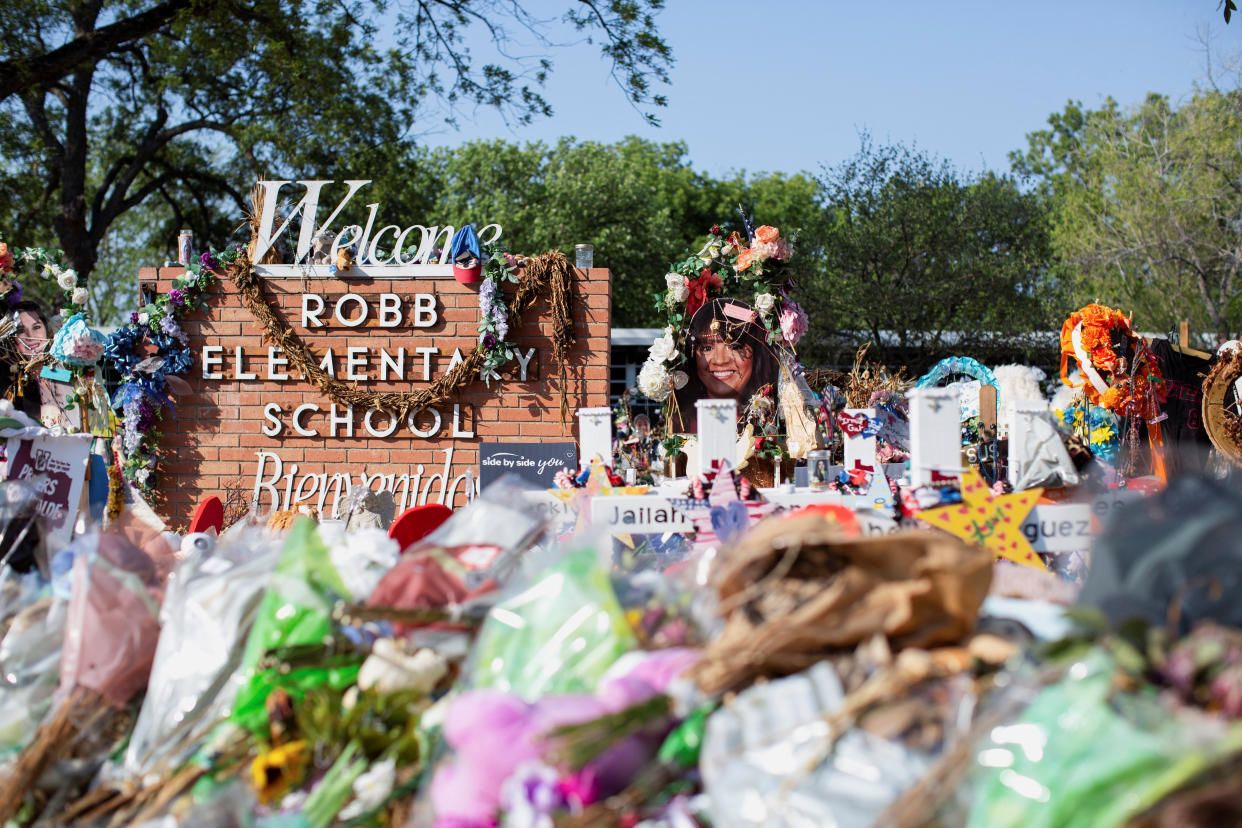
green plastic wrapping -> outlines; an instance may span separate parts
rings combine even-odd
[[[968,828],[1106,828],[1120,826],[1219,761],[1242,750],[1242,726],[1223,723],[1190,711],[1172,714],[1152,688],[1124,693],[1114,687],[1115,663],[1111,655],[1097,647],[1072,666],[1064,678],[1044,689],[1013,722],[992,728],[975,751],[976,765],[969,782],[972,798]]]
[[[566,554],[542,572],[526,587],[493,606],[479,632],[469,676],[473,687],[506,690],[531,701],[550,695],[593,692],[605,671],[624,653],[636,649],[638,645],[612,587],[605,562],[610,554],[610,546],[588,536],[570,540]]]
[[[356,681],[359,664],[328,668],[312,665],[291,666],[287,671],[260,668],[260,659],[271,649],[320,643],[334,632],[331,614],[335,600],[348,593],[312,520],[302,517],[292,527],[261,603],[241,661],[241,670],[251,673],[238,693],[230,720],[253,733],[266,728],[267,716],[264,704],[269,694],[277,687],[284,689],[296,702],[310,689],[326,685],[341,690]]]

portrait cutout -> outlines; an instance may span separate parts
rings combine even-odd
[[[752,306],[736,299],[718,298],[709,301],[696,311],[691,320],[686,346],[688,383],[675,393],[674,432],[692,433],[697,430],[695,403],[701,399],[736,399],[740,417],[751,397],[766,384],[777,385],[780,367],[779,358],[767,342],[767,333]]]

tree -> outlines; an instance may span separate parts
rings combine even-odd
[[[1213,89],[1199,92],[1178,108],[1162,95],[1150,94],[1141,106],[1125,112],[1109,99],[1101,109],[1088,112],[1072,101],[1063,113],[1050,118],[1050,129],[1028,135],[1029,151],[1011,156],[1016,172],[1036,178],[1052,203],[1052,241],[1059,262],[1057,272],[1076,302],[1101,301],[1134,311],[1140,330],[1170,330],[1180,318],[1190,320],[1193,328],[1228,337],[1242,329],[1239,271],[1242,267],[1242,160],[1237,137],[1242,134],[1242,91]]]
[[[900,145],[875,147],[865,134],[858,155],[826,171],[818,179],[824,219],[816,234],[820,244],[816,272],[804,292],[813,332],[802,349],[807,359],[838,361],[865,342],[874,343],[873,355],[904,362],[918,352],[924,360],[987,347],[1048,326],[1044,272],[1049,253],[1045,216],[1038,195],[1021,191],[1013,179],[990,173],[971,179],[922,152]]]
[[[530,254],[553,248],[568,250],[578,243],[591,243],[595,249],[595,263],[613,270],[613,323],[619,326],[655,325],[661,318],[653,312],[652,293],[665,290],[664,276],[671,262],[685,258],[691,245],[697,247],[714,223],[741,226],[737,206],[744,203],[759,220],[784,227],[800,226],[815,214],[814,181],[805,175],[735,175],[722,181],[693,170],[685,143],[657,143],[629,137],[615,143],[580,142],[566,137],[551,146],[539,143],[521,145],[500,141],[477,142],[421,155],[412,163],[424,178],[412,179],[403,192],[428,187],[421,180],[434,180],[435,202],[428,214],[456,226],[468,220],[501,222],[509,249]]]
[[[519,124],[552,111],[538,90],[551,72],[557,25],[508,0],[166,0],[162,3],[124,0],[0,0],[0,218],[11,242],[58,245],[83,278],[93,272],[105,237],[129,211],[155,201],[154,219],[134,228],[146,242],[168,246],[180,224],[192,228],[200,242],[222,243],[246,202],[236,183],[268,175],[347,178],[401,168],[420,129],[458,116],[465,107],[492,107]],[[565,28],[597,39],[626,98],[648,118],[666,101],[651,86],[666,81],[671,55],[653,21],[664,0],[576,0],[562,18]],[[533,41],[536,58],[511,58],[516,47],[529,52]],[[493,52],[491,59],[476,60],[475,51]]]

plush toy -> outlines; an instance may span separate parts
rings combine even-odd
[[[333,273],[337,274],[349,272],[352,266],[356,256],[356,251],[354,247],[351,246],[347,247],[342,247],[337,250],[335,261],[333,265]]]

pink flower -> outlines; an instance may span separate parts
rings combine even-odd
[[[788,300],[783,303],[779,321],[780,329],[785,340],[791,347],[795,346],[809,328],[809,319],[805,311],[795,301]]]

